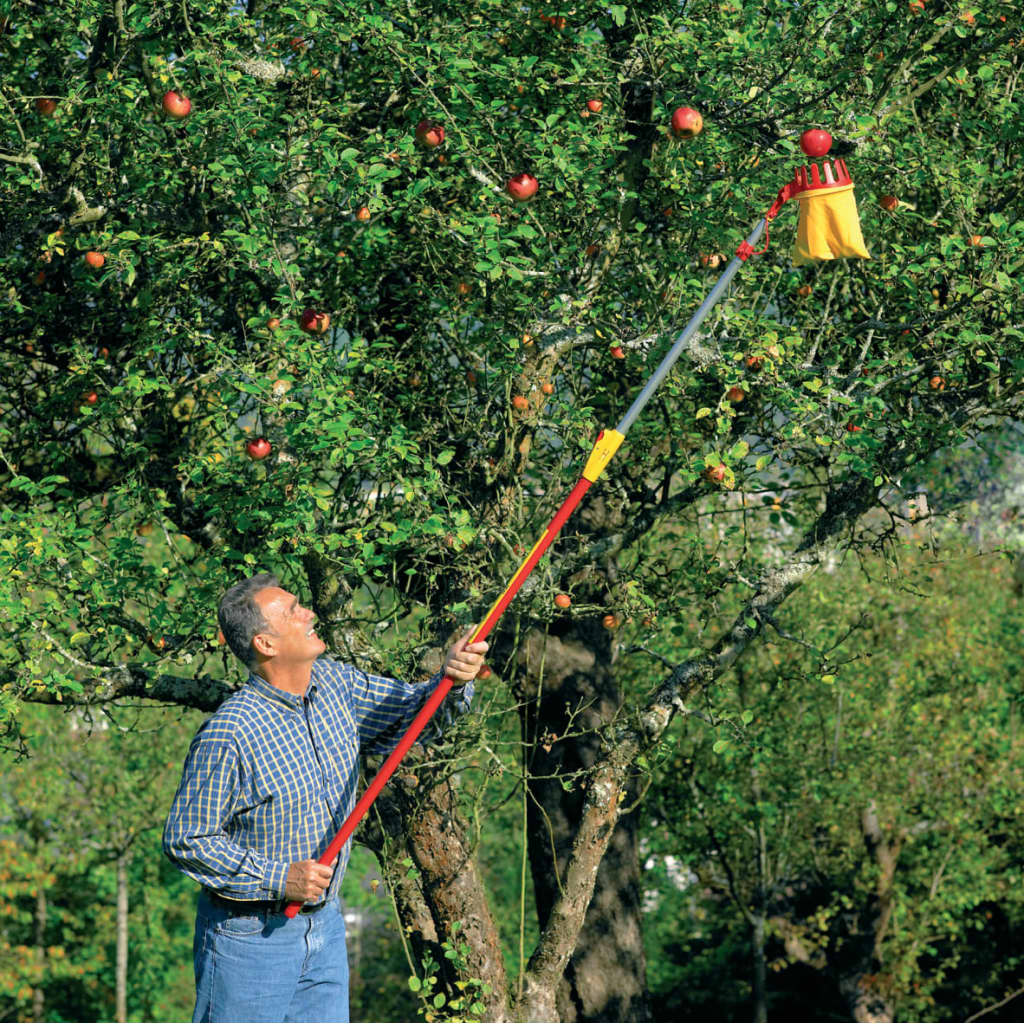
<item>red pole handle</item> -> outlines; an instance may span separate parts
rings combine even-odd
[[[339,853],[398,766],[452,687],[454,680],[446,674],[416,716],[394,750],[387,759],[318,861],[324,865],[329,865]],[[528,554],[508,585],[468,642],[474,643],[486,637],[585,494],[592,481],[584,477],[579,480],[534,547]],[[299,901],[287,903],[284,915],[293,919],[303,904]]]

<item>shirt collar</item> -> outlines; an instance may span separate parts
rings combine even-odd
[[[268,700],[288,708],[298,709],[302,703],[303,697],[293,694],[274,686],[261,676],[251,671],[246,684],[251,686],[255,691]],[[305,696],[311,699],[315,696],[317,685],[315,675],[312,675]]]

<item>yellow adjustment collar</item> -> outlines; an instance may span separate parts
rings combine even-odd
[[[601,474],[624,440],[624,435],[615,429],[607,429],[600,432],[583,471],[583,477],[592,482],[596,481]]]

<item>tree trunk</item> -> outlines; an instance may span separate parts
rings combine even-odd
[[[40,968],[40,976],[45,978],[46,962],[46,949],[45,938],[47,919],[47,904],[45,888],[41,878],[36,891],[35,921],[35,941],[36,955]],[[44,1020],[45,1004],[45,993],[41,984],[34,989],[33,996],[33,1020],[38,1021]]]
[[[116,863],[117,877],[116,940],[116,962],[115,969],[116,1003],[115,1019],[120,1024],[127,1021],[127,980],[128,958],[128,913],[129,909],[127,868],[130,854],[126,851],[119,855]]]
[[[610,721],[620,704],[611,669],[609,633],[595,620],[574,622],[574,634],[561,637],[532,633],[525,646],[527,684],[531,698],[522,703],[523,736],[530,754],[528,819],[529,855],[540,927],[546,927],[559,891],[582,814],[584,795],[578,782],[567,792],[560,778],[592,766],[602,750],[596,729]],[[597,872],[594,893],[573,953],[555,998],[560,1021],[646,1021],[650,1016],[641,925],[638,843],[634,816],[620,818]]]
[[[483,1020],[502,1021],[509,1019],[508,984],[500,939],[468,839],[469,830],[458,814],[456,795],[450,779],[430,786],[427,771],[418,772],[414,763],[398,776],[386,802],[384,824],[391,836],[401,837],[419,873],[415,894],[408,884],[403,892],[396,891],[403,926],[411,923],[418,933],[419,954],[428,950],[441,967],[452,998],[460,994],[454,983],[475,978],[489,986],[489,993],[478,995],[485,1008]],[[439,943],[454,939],[454,922],[460,922],[456,942],[468,945],[465,963],[457,973]],[[429,918],[423,915],[429,907]]]

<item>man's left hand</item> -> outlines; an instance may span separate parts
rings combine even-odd
[[[485,654],[489,647],[488,643],[482,640],[475,643],[467,643],[477,628],[475,626],[460,640],[453,645],[449,652],[444,665],[444,674],[457,681],[468,682],[474,679],[482,666]]]

